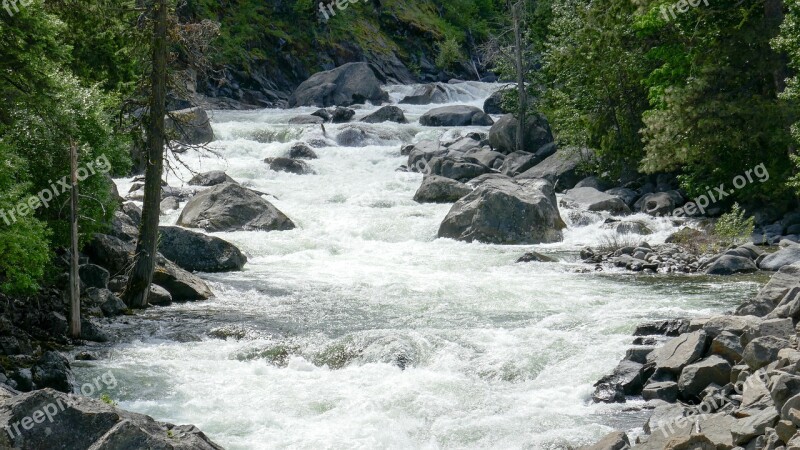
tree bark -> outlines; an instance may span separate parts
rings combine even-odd
[[[70,157],[71,199],[70,222],[71,245],[70,250],[70,277],[69,281],[70,303],[70,315],[69,328],[70,336],[75,339],[79,339],[81,335],[80,300],[79,254],[78,249],[78,201],[79,197],[77,173],[78,150],[76,142],[70,142]]]
[[[521,12],[524,0],[512,5],[512,15],[514,31],[515,49],[515,69],[517,77],[518,101],[516,144],[516,151],[525,151],[524,145],[525,139],[525,129],[527,104],[523,55],[522,29],[522,12]]]
[[[154,33],[153,37],[150,109],[147,131],[147,152],[148,158],[146,170],[141,229],[136,249],[136,256],[134,266],[129,278],[124,297],[128,306],[132,308],[145,308],[148,304],[148,295],[152,281],[156,261],[161,194],[161,182],[163,171],[163,160],[164,156],[167,77],[167,9],[166,0],[155,0],[153,13],[154,23]]]

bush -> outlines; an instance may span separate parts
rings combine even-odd
[[[741,209],[738,203],[734,203],[730,212],[722,215],[715,224],[713,234],[723,245],[740,245],[748,242],[754,231],[754,217],[745,217],[745,211]]]
[[[455,38],[448,38],[439,45],[439,52],[436,58],[436,65],[441,69],[449,69],[457,63],[462,61],[463,57],[459,43]]]

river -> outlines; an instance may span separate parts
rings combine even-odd
[[[454,449],[458,448],[555,449],[589,443],[613,429],[638,429],[645,415],[637,401],[622,405],[594,405],[590,399],[593,383],[614,368],[631,342],[630,333],[638,323],[651,319],[707,315],[732,309],[761,286],[757,277],[711,278],[702,276],[636,275],[610,270],[595,272],[578,260],[579,248],[600,243],[605,233],[598,222],[584,227],[570,225],[562,243],[533,246],[502,246],[437,239],[437,229],[451,205],[419,204],[411,200],[423,176],[394,170],[408,159],[400,155],[400,145],[446,133],[446,137],[488,128],[446,129],[420,127],[417,118],[436,105],[402,106],[411,124],[368,125],[382,137],[363,147],[329,146],[315,149],[321,158],[310,161],[315,176],[271,172],[263,158],[284,155],[292,141],[323,137],[319,127],[287,125],[288,118],[317,109],[213,111],[214,153],[190,151],[180,158],[196,172],[220,169],[245,185],[271,195],[267,198],[299,225],[293,231],[216,233],[240,247],[250,259],[243,272],[200,275],[211,283],[216,299],[150,309],[113,326],[122,338],[114,345],[96,347],[101,360],[75,364],[80,382],[111,369],[119,384],[107,393],[122,407],[173,423],[194,423],[215,441],[231,450],[276,449]],[[481,106],[496,85],[470,83],[450,88],[453,103]],[[646,240],[656,244],[678,228],[666,218],[638,217],[656,232]],[[561,262],[515,264],[517,258],[531,249],[557,257]],[[170,185],[182,187],[191,176],[186,168],[177,167],[167,178]],[[392,85],[389,91],[395,102],[412,88]],[[164,224],[176,223],[178,212],[161,217]],[[347,125],[326,125],[329,136]],[[358,108],[356,119],[377,108]],[[125,193],[132,180],[116,180]]]

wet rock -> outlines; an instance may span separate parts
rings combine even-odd
[[[689,321],[686,319],[672,319],[668,320],[663,320],[644,323],[636,327],[633,336],[648,336],[657,335],[674,337],[682,334],[688,331]]]
[[[478,108],[464,105],[455,105],[453,106],[447,106],[433,109],[427,112],[420,117],[419,121],[421,125],[438,127],[443,126],[449,127],[460,126],[491,126],[494,122],[491,118]]]
[[[560,241],[561,231],[566,226],[559,214],[552,185],[544,180],[519,180],[494,178],[486,180],[473,191],[455,204],[441,224],[438,236],[471,242],[476,241],[501,244],[531,244]]]
[[[331,120],[331,114],[329,110],[323,108],[311,113],[312,116],[316,116],[321,118],[326,122],[330,122]]]
[[[99,342],[101,343],[110,341],[110,337],[93,322],[89,319],[83,318],[81,321],[81,339],[93,342]]]
[[[172,304],[173,300],[171,294],[167,290],[162,287],[155,284],[151,284],[150,289],[148,293],[148,304],[152,305],[161,306],[167,306]]]
[[[579,450],[624,450],[630,448],[630,442],[626,434],[621,431],[614,431],[606,436],[594,445],[580,447]]]
[[[294,223],[280,211],[256,193],[237,184],[226,183],[214,187],[198,194],[187,203],[178,220],[178,225],[193,228],[200,228],[214,232],[220,231],[259,230],[265,231],[290,230],[295,228]]]
[[[622,187],[615,187],[617,188],[612,188],[605,191],[606,194],[612,195],[620,198],[628,207],[632,207],[635,202],[639,197],[637,193],[631,189],[626,188]]]
[[[313,174],[314,172],[307,163],[303,161],[282,157],[274,157],[270,158],[267,158],[263,161],[270,166],[270,169],[276,172],[286,172],[300,175],[309,174]]]
[[[448,103],[448,98],[447,93],[444,87],[438,83],[422,85],[418,87],[409,95],[400,100],[399,104],[425,105],[433,103]]]
[[[59,353],[54,351],[47,351],[39,358],[31,369],[33,382],[38,389],[50,388],[61,392],[70,393],[77,391],[77,384],[69,362],[66,358]]]
[[[549,125],[545,117],[539,114],[526,116],[523,149],[516,149],[518,121],[513,115],[509,114],[500,118],[491,128],[489,132],[489,142],[494,150],[505,154],[517,151],[523,151],[531,153],[536,153],[543,147],[553,143],[554,139]]]
[[[214,186],[225,183],[234,183],[236,182],[223,171],[218,170],[199,174],[192,177],[188,183],[190,186],[202,186],[207,187]]]
[[[325,121],[323,118],[315,115],[300,115],[291,118],[288,120],[288,124],[293,125],[322,125]]]
[[[373,113],[361,119],[362,122],[371,123],[394,122],[404,124],[408,122],[402,110],[396,106],[384,106]]]
[[[739,256],[722,255],[704,271],[705,273],[711,275],[730,275],[740,273],[750,273],[755,272],[759,269],[751,259]]]
[[[667,216],[672,214],[675,209],[683,204],[683,199],[681,195],[675,191],[669,192],[662,192],[646,194],[638,200],[634,206],[641,212],[654,216]]]
[[[632,361],[624,360],[614,369],[613,373],[602,378],[595,384],[596,391],[593,398],[597,398],[601,397],[603,392],[617,391],[615,389],[609,389],[608,385],[619,385],[624,395],[635,395],[641,392],[647,377],[645,376],[644,365]]]
[[[318,157],[316,153],[306,144],[302,142],[298,142],[293,144],[288,153],[288,157],[292,159],[317,159]]]
[[[527,252],[516,261],[517,263],[538,262],[558,262],[558,260],[549,256],[536,252]]]
[[[485,101],[483,106],[483,110],[486,114],[490,114],[494,115],[510,113],[506,111],[502,104],[503,98],[503,90],[498,90],[489,96]]]
[[[332,123],[344,123],[348,122],[355,116],[355,112],[353,109],[341,107],[336,107],[330,114],[331,119],[330,119]]]
[[[181,268],[159,254],[156,268],[154,272],[153,282],[167,290],[175,302],[205,300],[211,298],[213,294],[209,287],[203,280]]]
[[[206,111],[198,107],[174,111],[170,112],[165,122],[165,129],[167,136],[170,140],[176,141],[188,145],[202,145],[213,141],[215,137]]]
[[[592,187],[578,187],[568,190],[563,198],[565,202],[590,211],[606,211],[615,214],[629,214],[631,211],[625,203],[618,197],[603,193]]]
[[[158,250],[168,259],[187,271],[214,272],[224,272],[241,270],[246,263],[247,259],[236,246],[219,238],[198,233],[178,227],[164,226],[159,227],[160,237]]]
[[[362,147],[367,145],[368,136],[365,130],[354,127],[349,127],[340,131],[336,136],[336,141],[339,146],[348,147]]]
[[[178,198],[174,197],[169,197],[165,199],[160,203],[160,210],[162,214],[166,214],[172,211],[179,210],[179,202]]]
[[[156,421],[147,416],[121,410],[98,400],[65,394],[51,389],[37,391],[11,396],[0,402],[0,428],[10,429],[15,432],[0,434],[0,448],[13,448],[21,450],[39,450],[53,447],[54,443],[69,443],[67,448],[84,449],[135,449],[143,448],[162,449],[223,450],[194,426],[176,426]],[[27,423],[32,417],[35,422],[13,428],[14,423]],[[46,425],[36,425],[46,421]]]
[[[573,148],[564,148],[551,155],[532,168],[517,176],[518,179],[544,178],[554,184],[556,191],[561,192],[565,190],[573,188],[581,179],[577,172],[577,168],[581,162],[592,158],[594,153],[589,150]]]
[[[82,284],[86,287],[91,287],[103,289],[107,288],[109,283],[110,275],[108,271],[102,267],[94,264],[84,264],[79,267],[79,276]]]
[[[610,230],[617,234],[623,235],[627,234],[640,235],[648,235],[652,234],[652,230],[643,222],[634,220],[624,220],[620,221],[616,221],[604,224],[602,228]]]
[[[472,188],[465,184],[451,179],[435,175],[429,175],[424,177],[423,181],[420,187],[414,195],[414,201],[421,203],[453,203],[472,192]]]
[[[389,96],[381,87],[385,80],[382,75],[369,64],[360,62],[344,64],[333,70],[321,72],[313,75],[299,86],[289,98],[289,107],[310,106],[324,107],[335,106],[350,106],[356,104],[363,104],[368,101],[374,104],[379,104],[389,101]]]

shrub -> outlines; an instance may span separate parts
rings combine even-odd
[[[455,38],[448,38],[439,45],[439,52],[436,58],[436,65],[441,69],[449,69],[457,63],[463,60],[463,57],[459,43]]]
[[[746,243],[750,238],[754,231],[754,217],[745,217],[745,211],[741,209],[738,203],[734,203],[730,212],[722,215],[715,224],[713,234],[723,245],[738,245]]]

